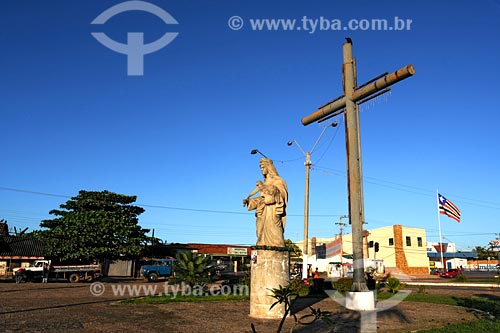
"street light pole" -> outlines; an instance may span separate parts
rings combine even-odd
[[[294,142],[297,146],[306,157],[305,164],[305,183],[304,206],[304,239],[302,252],[303,253],[302,278],[308,278],[308,247],[309,243],[308,241],[309,207],[309,192],[310,168],[312,163],[310,158],[321,138],[325,132],[327,128],[331,126],[336,127],[338,122],[334,122],[329,125],[325,126],[310,152],[305,152],[298,142],[296,140],[292,140],[287,143],[290,147]]]
[[[337,224],[338,224],[340,228],[340,243],[341,241],[340,248],[340,254],[341,272],[341,277],[344,277],[343,255],[343,226],[346,225],[346,224],[342,222],[343,217],[344,218],[346,218],[349,216],[343,215],[341,216],[340,217],[339,222],[334,223]]]
[[[303,262],[302,277],[307,279],[308,275],[308,233],[308,229],[309,207],[309,181],[311,161],[310,159],[311,153],[306,151],[305,173],[306,171],[305,178],[305,185],[304,208],[304,234],[303,257]]]

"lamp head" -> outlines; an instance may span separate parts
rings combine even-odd
[[[336,127],[338,124],[335,120],[331,125],[332,127]]]
[[[252,149],[250,153],[253,155],[258,153],[258,150],[257,149],[253,149],[253,151]]]
[[[293,144],[293,140],[289,141],[287,143],[288,146],[292,146]]]

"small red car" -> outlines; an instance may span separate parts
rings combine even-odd
[[[438,276],[448,278],[453,278],[457,277],[458,274],[460,274],[460,270],[458,269],[448,269],[450,270],[440,273],[441,274]]]

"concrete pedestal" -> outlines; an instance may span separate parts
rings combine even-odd
[[[346,292],[346,305],[345,303],[346,308],[357,311],[371,311],[375,310],[375,295],[374,291],[364,291],[360,292]]]
[[[284,303],[275,305],[271,310],[271,305],[277,301],[271,295],[271,288],[279,288],[280,285],[284,287],[289,283],[289,251],[259,250],[252,250],[251,280],[250,301],[250,316],[255,318],[268,319],[275,319],[282,318],[285,313],[285,308]]]

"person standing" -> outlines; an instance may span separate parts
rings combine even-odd
[[[17,283],[21,283],[23,279],[23,269],[21,268],[16,268],[15,271],[15,282]]]
[[[48,277],[50,269],[49,265],[48,263],[44,263],[43,266],[43,278],[42,283],[47,283],[48,281]]]

